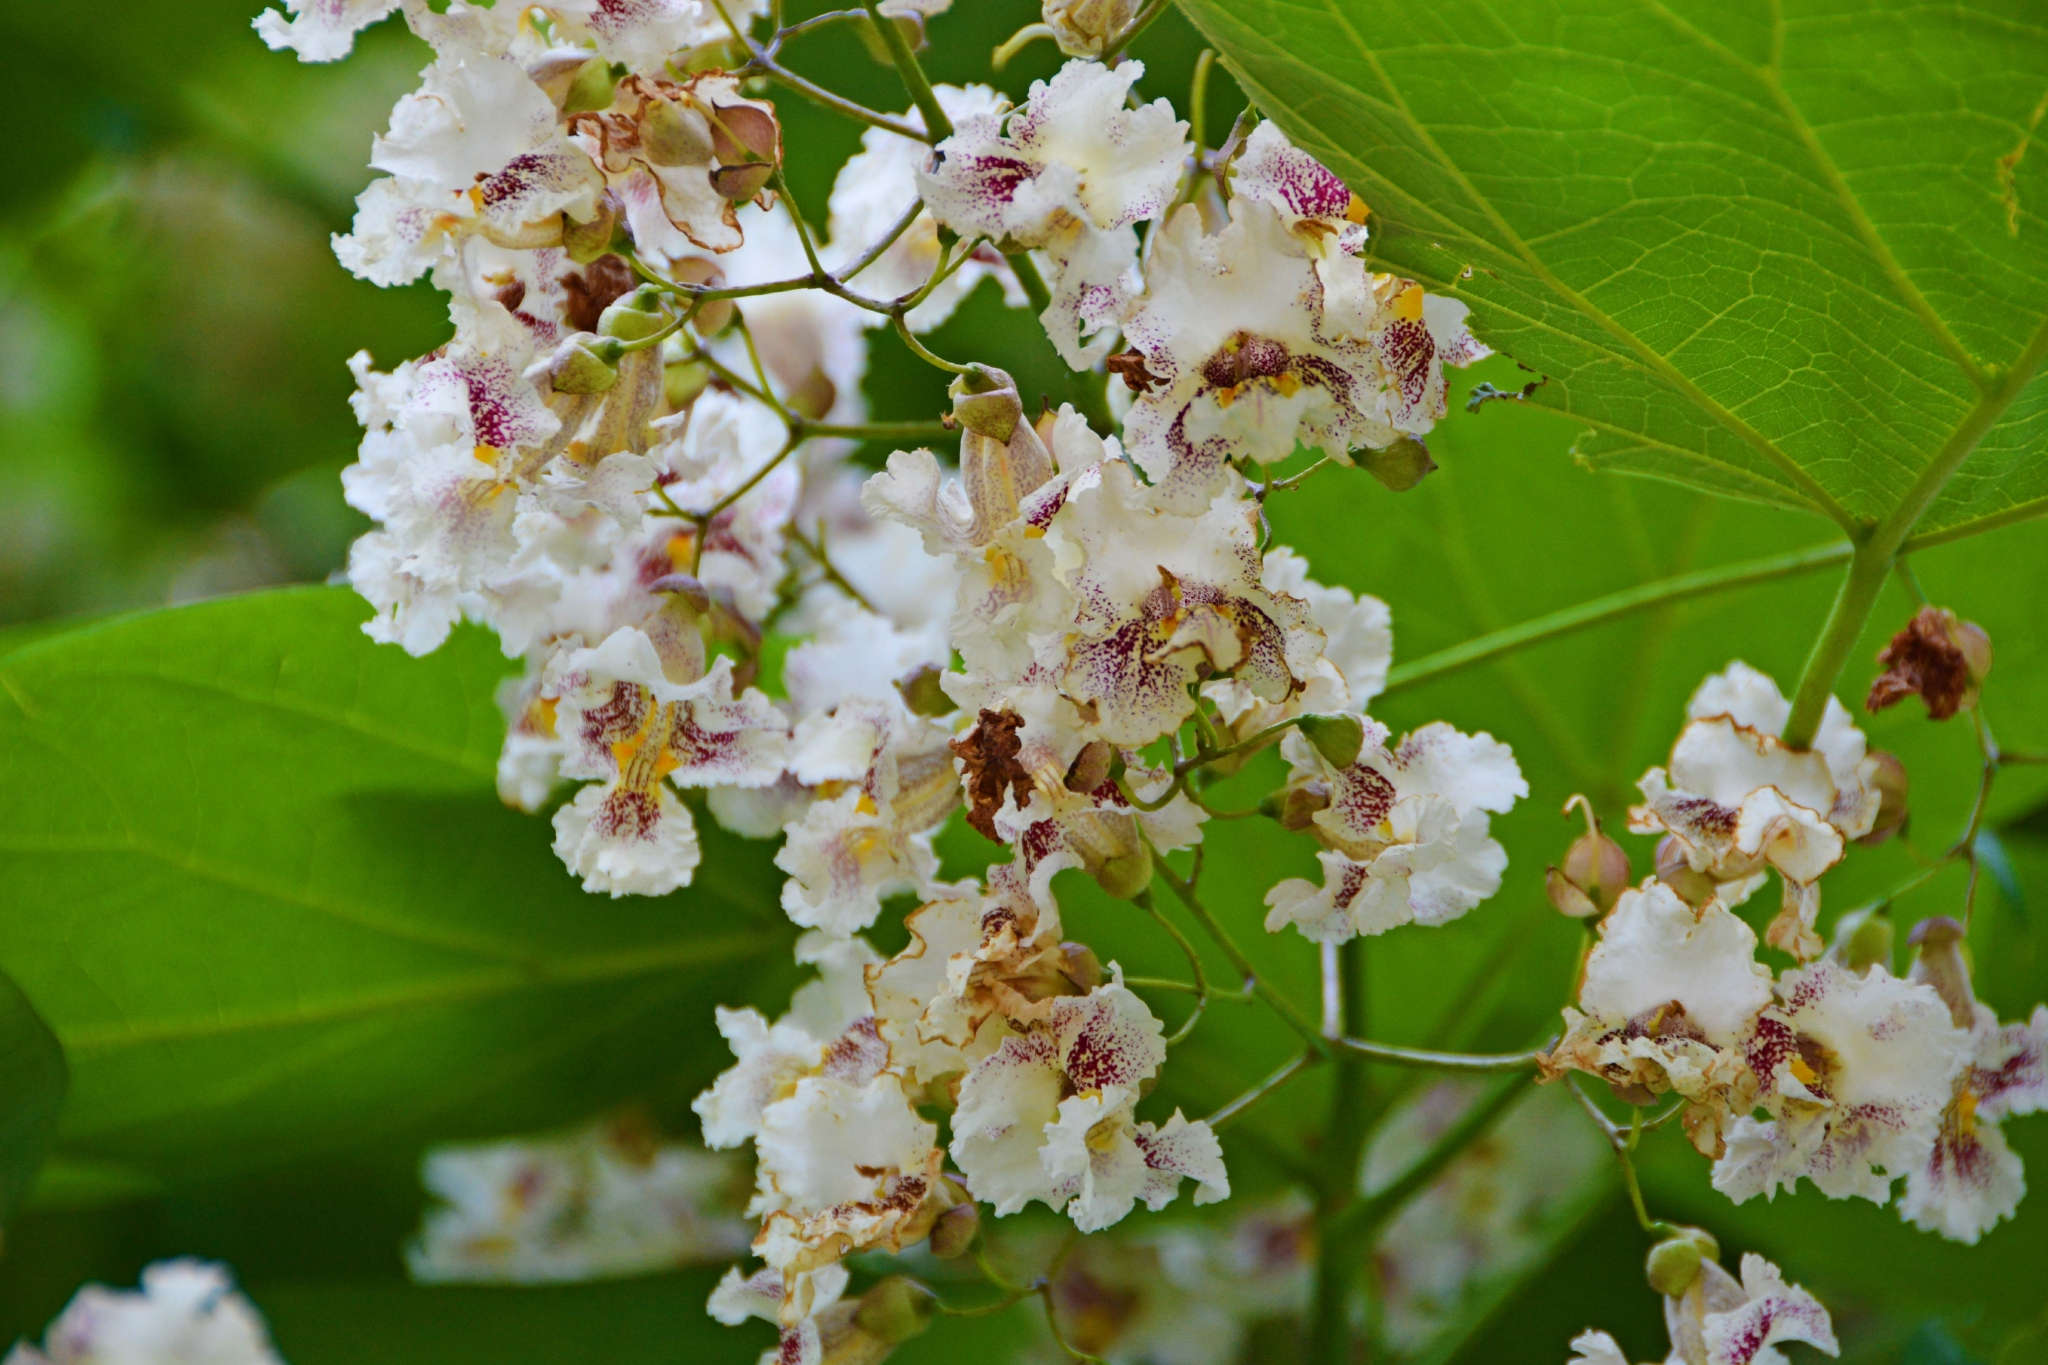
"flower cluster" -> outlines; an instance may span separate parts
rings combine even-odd
[[[745,1247],[748,1234],[722,1198],[736,1175],[730,1162],[691,1146],[663,1141],[645,1124],[623,1117],[560,1136],[436,1148],[422,1160],[422,1183],[444,1203],[429,1213],[405,1259],[417,1282],[542,1283],[631,1275],[726,1258]]]
[[[138,1290],[117,1290],[93,1283],[81,1288],[47,1330],[42,1349],[20,1342],[5,1358],[9,1365],[283,1365],[260,1314],[237,1288],[226,1266],[193,1259],[159,1261],[144,1268]]]
[[[1848,841],[1870,832],[1880,804],[1879,763],[1844,709],[1831,700],[1812,749],[1791,751],[1777,739],[1790,708],[1768,677],[1738,662],[1696,691],[1668,769],[1654,768],[1641,780],[1645,803],[1631,814],[1637,829],[1668,832],[1656,876],[1620,894],[1585,961],[1575,1009],[1565,1010],[1565,1033],[1542,1063],[1552,1079],[1571,1070],[1602,1078],[1632,1104],[1675,1093],[1692,1143],[1714,1161],[1713,1186],[1739,1202],[1808,1180],[1831,1198],[1861,1197],[1886,1204],[1904,1176],[1903,1217],[1968,1243],[2014,1212],[2024,1189],[2018,1161],[1997,1130],[1997,1119],[2048,1104],[2048,1008],[2037,1007],[2030,1023],[2003,1025],[1972,993],[1955,922],[1936,917],[1915,928],[1916,964],[1904,980],[1891,972],[1889,925],[1845,915],[1829,956],[1774,973],[1757,960],[1758,936],[1733,910],[1776,867],[1787,892],[1768,939],[1803,960],[1815,957],[1821,944],[1811,927],[1819,874],[1842,858]]]

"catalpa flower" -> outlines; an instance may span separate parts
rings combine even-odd
[[[555,814],[556,852],[590,891],[658,896],[688,884],[701,855],[690,814],[677,799],[670,785],[759,787],[774,783],[781,774],[787,739],[786,722],[764,695],[752,689],[734,697],[731,661],[721,657],[703,677],[680,683],[670,680],[654,641],[642,630],[627,627],[595,648],[575,651],[556,661],[544,693],[557,699],[556,728],[570,746],[561,768],[565,776],[597,779]]]
[[[2048,1107],[2048,1006],[2036,1006],[2029,1020],[2001,1025],[1992,1009],[1976,1000],[1960,947],[1962,927],[1942,916],[1917,925],[1913,935],[1920,948],[1911,977],[1939,991],[1955,1025],[1968,1031],[1968,1061],[1956,1079],[1929,1157],[1909,1171],[1899,1206],[1901,1216],[1917,1226],[1970,1245],[2016,1210],[2026,1188],[2022,1162],[2003,1137],[2000,1121],[2010,1115],[2032,1113]]]
[[[1177,1111],[1163,1127],[1134,1120],[1140,1085],[1155,1075],[1166,1054],[1160,1024],[1112,968],[1113,980],[1084,996],[1056,998],[1044,1024],[1004,1039],[998,1049],[975,1064],[960,1086],[951,1151],[978,1199],[993,1203],[998,1216],[1017,1212],[1033,1199],[1063,1209],[1084,1233],[1121,1221],[1140,1198],[1154,1211],[1172,1200],[1184,1176],[1197,1179],[1196,1204],[1228,1198],[1229,1186],[1218,1143],[1205,1122],[1190,1123]]]
[[[1189,151],[1186,123],[1175,119],[1167,100],[1128,110],[1125,101],[1145,66],[1130,60],[1113,68],[1076,60],[1065,65],[1050,83],[1034,82],[1027,103],[1010,117],[1007,133],[996,114],[977,114],[959,123],[953,136],[939,144],[940,165],[918,174],[919,191],[936,219],[964,236],[980,235],[1005,247],[1041,250],[1053,265],[1050,305],[1040,317],[1061,356],[1076,368],[1086,368],[1108,350],[1108,333],[1120,324],[1139,291],[1135,223],[1158,217],[1175,198]]]
[[[1709,1257],[1702,1263],[1698,1276],[1682,1295],[1665,1298],[1665,1315],[1672,1346],[1669,1365],[1789,1365],[1778,1344],[1794,1340],[1811,1345],[1831,1356],[1840,1353],[1825,1306],[1799,1286],[1786,1284],[1780,1271],[1762,1257],[1748,1252],[1742,1258],[1739,1282]],[[1629,1365],[1617,1342],[1606,1332],[1588,1331],[1572,1340],[1573,1365]]]
[[[783,888],[782,905],[794,923],[848,936],[874,922],[884,898],[906,889],[926,896],[936,890],[937,859],[930,846],[933,833],[960,802],[945,728],[908,710],[900,698],[847,700],[827,715],[810,715],[797,724],[788,767],[799,782],[818,789],[818,799],[788,831],[788,838],[775,863],[791,876]]]
[[[1673,748],[1668,766],[1651,769],[1638,784],[1645,802],[1630,811],[1630,830],[1637,833],[1671,833],[1691,868],[1723,884],[1720,895],[1729,905],[1738,904],[1756,887],[1766,866],[1778,869],[1785,887],[1784,907],[1767,931],[1766,941],[1804,960],[1819,954],[1823,944],[1814,927],[1819,905],[1817,879],[1843,857],[1847,841],[1869,832],[1879,811],[1878,762],[1867,755],[1865,739],[1840,703],[1831,697],[1811,750],[1794,752],[1779,741],[1791,707],[1768,676],[1738,661],[1703,683],[1687,704],[1689,721]]]
[[[1223,486],[1223,468],[1233,460],[1279,461],[1307,443],[1348,464],[1354,447],[1388,445],[1405,433],[1426,433],[1445,409],[1444,364],[1466,365],[1489,354],[1464,330],[1465,304],[1428,294],[1410,280],[1368,274],[1361,262],[1340,253],[1330,262],[1308,255],[1312,242],[1288,224],[1307,221],[1262,197],[1234,197],[1227,226],[1209,235],[1196,205],[1182,206],[1153,236],[1145,269],[1146,292],[1125,323],[1125,333],[1141,362],[1119,371],[1138,393],[1125,424],[1131,453],[1159,488],[1161,503],[1183,513],[1198,510]],[[1326,272],[1345,284],[1341,295],[1324,284]]]
[[[282,1365],[260,1314],[236,1286],[226,1265],[189,1258],[154,1262],[142,1270],[140,1290],[116,1290],[92,1283],[80,1289],[46,1331],[43,1350],[23,1342],[6,1357],[10,1365],[183,1365],[191,1361],[213,1365]]]
[[[1322,844],[1323,886],[1300,879],[1283,880],[1267,894],[1269,933],[1294,923],[1308,939],[1336,943],[1410,923],[1433,925],[1456,919],[1498,890],[1508,857],[1491,835],[1489,813],[1503,813],[1529,791],[1509,748],[1484,733],[1468,736],[1441,722],[1425,726],[1389,749],[1387,728],[1366,717],[1364,744],[1355,763],[1338,770],[1296,731],[1282,740],[1282,752],[1294,767],[1290,787],[1325,805],[1310,817],[1309,829]]]
[[[420,1283],[548,1283],[633,1275],[729,1257],[743,1250],[749,1238],[742,1224],[718,1208],[736,1173],[730,1162],[688,1145],[667,1142],[640,1123],[603,1122],[565,1136],[434,1148],[422,1159],[422,1183],[445,1203],[429,1212],[418,1237],[406,1249],[407,1270]]]
[[[569,132],[588,160],[600,168],[642,256],[659,264],[689,256],[696,250],[727,253],[741,245],[743,237],[736,205],[754,198],[781,157],[780,130],[771,104],[741,96],[737,79],[722,72],[704,72],[683,83],[631,76],[620,82],[612,104],[604,110],[573,115]]]
[[[1390,608],[1378,598],[1355,594],[1340,586],[1326,586],[1310,578],[1307,559],[1282,545],[1265,554],[1259,582],[1270,593],[1306,601],[1312,622],[1325,636],[1323,648],[1298,694],[1278,703],[1262,701],[1250,688],[1230,677],[1204,683],[1202,694],[1216,705],[1227,729],[1226,742],[1236,742],[1300,714],[1362,711],[1384,686],[1391,663],[1393,642]]]
[[[1730,1113],[1748,1111],[1758,1088],[1741,1046],[1757,1017],[1773,1000],[1770,972],[1755,960],[1757,940],[1751,928],[1716,901],[1697,910],[1653,878],[1621,895],[1612,912],[1600,924],[1600,939],[1586,959],[1577,1008],[1564,1011],[1565,1035],[1542,1062],[1547,1077],[1573,1068],[1598,1076],[1642,1102],[1674,1090],[1689,1100],[1685,1129],[1706,1156],[1719,1156]]]
[[[1119,747],[1136,749],[1176,730],[1195,709],[1190,685],[1225,672],[1261,701],[1281,703],[1306,685],[1325,644],[1305,601],[1265,587],[1258,545],[1258,508],[1248,500],[1219,498],[1195,515],[1180,516],[1162,507],[1156,489],[1143,486],[1129,467],[1121,462],[1097,465],[1073,477],[1044,537],[1079,607],[1063,642],[1049,643],[1044,656],[1058,667],[1061,691],[1082,709],[1093,708],[1093,734]]]
[[[987,888],[952,888],[906,917],[911,943],[892,958],[869,969],[867,984],[881,1035],[888,1046],[892,1064],[919,1084],[966,1070],[985,1027],[998,1018],[1036,1023],[1049,1017],[1053,998],[1092,989],[1101,977],[1092,957],[1063,942],[1057,905],[1032,898],[1023,870],[1015,863],[990,867]]]
[[[842,1299],[850,1277],[844,1266],[834,1263],[797,1276],[794,1294],[787,1292],[784,1274],[770,1266],[746,1275],[738,1265],[729,1268],[707,1300],[707,1313],[725,1326],[737,1326],[755,1318],[777,1326],[781,1335],[776,1347],[763,1352],[759,1365],[823,1365],[827,1344],[841,1345],[851,1333],[858,1302]],[[803,1307],[793,1322],[785,1323],[785,1302],[792,1299]]]
[[[1276,124],[1266,120],[1252,130],[1229,168],[1233,196],[1261,201],[1274,209],[1287,229],[1301,239],[1307,254],[1319,257],[1333,255],[1356,256],[1363,250],[1367,237],[1367,206],[1336,174],[1313,157],[1293,146]]]
[[[918,196],[917,173],[931,170],[932,150],[927,143],[880,128],[869,128],[862,134],[862,151],[850,158],[835,177],[829,203],[827,262],[842,270],[866,253],[871,245],[883,239]],[[885,301],[912,294],[925,284],[941,260],[938,220],[926,210],[849,284],[867,296]],[[906,325],[920,334],[942,325],[985,278],[999,278],[1012,307],[1024,303],[1024,296],[995,248],[984,245],[904,316]],[[959,87],[941,84],[933,87],[940,106],[956,126],[978,119],[999,118],[1005,106],[1000,93],[982,84]],[[914,108],[892,116],[899,122],[922,129],[922,112]],[[862,312],[861,317],[871,328],[887,321],[881,314]]]
[[[1809,967],[1786,972],[1776,985],[1777,1003],[1760,1014],[1742,1043],[1770,1120],[1740,1117],[1728,1131],[1726,1151],[1713,1168],[1712,1185],[1738,1202],[1794,1186],[1803,1175],[1830,1198],[1859,1197],[1888,1202],[1894,1180],[1926,1162],[1957,1079],[1969,1056],[1969,1036],[1951,1021],[1949,1009],[1931,986],[1897,979],[1877,965],[1861,976],[1827,959]]]

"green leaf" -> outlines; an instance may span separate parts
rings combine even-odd
[[[62,1110],[69,1080],[64,1054],[54,1034],[12,980],[0,973],[0,1221],[8,1217],[31,1186],[42,1163]]]
[[[2048,33],[2032,0],[1920,8],[1873,0],[1728,3],[1724,0],[1452,0],[1427,6],[1380,0],[1182,0],[1262,109],[1372,204],[1378,262],[1471,302],[1481,336],[1549,379],[1528,400],[1571,416],[1581,459],[1744,498],[1821,512],[1846,525],[1879,521],[1940,485],[1948,462],[1976,450],[1922,520],[1923,530],[1982,525],[2048,503],[2048,385],[2029,382],[2048,347],[2048,157],[2031,148],[2048,105]]]
[[[72,1061],[74,1093],[59,1136],[64,1156],[183,1178],[355,1144],[534,1128],[584,1115],[669,1076],[708,1078],[718,1063],[709,1005],[743,997],[764,968],[786,977],[790,930],[778,910],[768,848],[727,838],[700,818],[707,858],[695,888],[659,901],[590,898],[551,855],[548,822],[505,810],[492,791],[501,724],[491,695],[508,665],[479,634],[465,634],[426,660],[373,644],[358,631],[366,609],[342,589],[265,593],[113,621],[30,645],[0,660],[0,881],[11,893],[0,931],[0,961],[48,1018]]]

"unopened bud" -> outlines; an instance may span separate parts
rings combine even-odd
[[[1093,990],[1107,978],[1098,957],[1091,948],[1078,942],[1064,941],[1059,946],[1058,971],[1083,993]]]
[[[1291,785],[1261,803],[1261,812],[1273,818],[1285,829],[1291,832],[1299,832],[1312,827],[1314,814],[1329,807],[1331,794],[1328,785],[1317,780],[1297,785]]]
[[[566,394],[592,394],[608,391],[618,382],[617,365],[624,355],[623,344],[614,338],[600,337],[587,333],[576,333],[564,339],[537,369],[543,371],[554,392]]]
[[[708,165],[714,156],[714,129],[701,112],[659,97],[648,98],[640,114],[639,135],[648,161],[657,166]]]
[[[1014,381],[1008,373],[990,366],[976,364],[953,381],[948,391],[954,402],[953,415],[957,423],[968,431],[1006,445],[1025,415]]]
[[[915,714],[933,717],[940,717],[950,714],[957,709],[956,703],[944,692],[939,683],[944,671],[933,664],[923,664],[897,682],[896,686],[907,707]]]
[[[715,261],[691,255],[672,262],[669,274],[680,284],[715,289],[724,283],[724,273]],[[707,339],[724,330],[733,321],[734,303],[729,299],[697,300],[692,318],[692,325],[698,335]]]
[[[608,192],[598,198],[595,214],[585,222],[564,219],[563,246],[566,254],[577,264],[587,265],[611,253],[620,223],[620,206],[615,196]]]
[[[1387,489],[1397,493],[1411,490],[1437,468],[1424,443],[1418,437],[1404,436],[1388,446],[1354,453],[1354,460]]]
[[[1873,846],[1884,843],[1905,827],[1909,817],[1909,777],[1901,761],[1890,752],[1876,751],[1869,756],[1876,766],[1870,781],[1880,794],[1880,805],[1870,830],[1857,840],[1860,845]]]
[[[1700,1276],[1704,1259],[1701,1248],[1696,1241],[1684,1236],[1661,1241],[1651,1248],[1646,1261],[1646,1279],[1654,1291],[1669,1298],[1680,1298]]]
[[[1586,895],[1603,913],[1613,907],[1630,883],[1631,868],[1626,852],[1614,841],[1596,829],[1574,841],[1568,850],[1562,868],[1563,876]]]
[[[571,115],[608,109],[614,101],[619,80],[627,73],[625,67],[613,65],[594,57],[580,65],[565,92],[562,108],[564,113]]]
[[[888,1345],[898,1345],[923,1333],[936,1313],[938,1301],[932,1291],[904,1276],[891,1276],[879,1282],[862,1295],[854,1316],[854,1323],[859,1330]]]
[[[1910,933],[1907,940],[1916,950],[1916,958],[1910,973],[1912,979],[1932,986],[1948,1006],[1954,1023],[1964,1029],[1974,1029],[1976,1005],[1968,964],[1964,956],[1965,930],[1959,922],[1949,916],[1936,916],[1921,920]]]
[[[1149,847],[1142,840],[1133,840],[1134,846],[1119,851],[1099,860],[1089,859],[1085,864],[1087,872],[1105,892],[1116,899],[1130,900],[1149,887],[1152,879],[1152,860]]]
[[[1583,919],[1592,917],[1601,913],[1601,907],[1557,868],[1552,866],[1546,870],[1545,885],[1546,895],[1555,909],[1569,917]]]
[[[607,307],[600,316],[598,331],[604,336],[630,342],[643,339],[662,330],[669,320],[664,316],[660,290],[648,283],[621,297]]]
[[[1104,740],[1097,739],[1084,746],[1073,762],[1064,778],[1064,786],[1070,791],[1083,794],[1094,793],[1109,780],[1115,755],[1114,747]]]
[[[1842,915],[1836,926],[1828,956],[1859,975],[1874,965],[1883,965],[1889,970],[1893,960],[1896,932],[1885,905],[1881,904]]]
[[[779,130],[775,117],[754,105],[737,104],[714,109],[715,117],[709,123],[714,154],[721,163],[729,166],[752,162],[774,164],[778,156]]]
[[[735,203],[743,203],[755,198],[773,176],[774,167],[767,163],[746,163],[719,167],[711,172],[710,179],[713,190],[723,198]]]
[[[703,361],[689,361],[665,365],[663,381],[665,401],[670,409],[679,411],[688,407],[709,386],[710,369]]]
[[[1668,835],[1657,844],[1655,855],[1656,878],[1686,902],[1696,907],[1704,905],[1716,892],[1717,884],[1713,879],[1690,865],[1683,842],[1676,835]]]
[[[1042,6],[1042,16],[1064,54],[1071,57],[1095,57],[1134,20],[1139,7],[1138,0],[1050,0]]]
[[[980,1231],[980,1222],[977,1205],[970,1200],[953,1206],[940,1215],[929,1234],[929,1247],[932,1254],[939,1259],[954,1259],[968,1252]]]
[[[1300,718],[1296,726],[1331,767],[1341,770],[1348,768],[1356,762],[1363,745],[1364,731],[1360,717],[1352,713],[1312,714]]]

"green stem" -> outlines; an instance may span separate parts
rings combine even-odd
[[[1914,526],[1954,474],[2034,376],[2048,354],[2048,319],[2044,319],[2013,366],[1998,378],[1926,466],[1893,510],[1859,539],[1849,570],[1824,628],[1807,659],[1782,738],[1788,747],[1801,750],[1811,745],[1840,672],[1863,629],[1896,557],[1905,549]]]
[[[1533,1080],[1533,1073],[1524,1073],[1503,1079],[1449,1129],[1390,1185],[1354,1205],[1336,1230],[1337,1235],[1367,1241],[1475,1141],[1484,1135]]]
[[[1319,1197],[1316,1217],[1319,1250],[1310,1331],[1310,1361],[1347,1365],[1352,1355],[1351,1298],[1360,1281],[1368,1247],[1367,1239],[1342,1235],[1341,1225],[1354,1201],[1371,1115],[1370,1075],[1364,1058],[1347,1050],[1336,1055],[1329,1120],[1325,1130],[1322,1155],[1326,1184]],[[1337,952],[1338,1023],[1345,1033],[1368,1031],[1365,939],[1354,939],[1340,946]]]
[[[943,422],[886,421],[852,424],[818,423],[799,418],[795,428],[802,437],[840,437],[860,440],[943,441],[959,434],[957,428],[948,428]]]
[[[879,0],[863,0],[863,4],[880,35],[914,103],[923,117],[926,133],[925,140],[936,143],[952,136],[953,128],[920,64],[900,28],[880,12]]]
[[[1276,991],[1259,975],[1255,967],[1197,897],[1191,883],[1180,877],[1154,849],[1154,868],[1189,912],[1224,953],[1244,983],[1303,1038],[1320,1059],[1330,1058],[1331,1047],[1318,1030],[1287,998]]]
[[[1372,1042],[1348,1036],[1329,1040],[1340,1052],[1391,1065],[1411,1068],[1476,1073],[1534,1070],[1545,1049],[1509,1054],[1473,1054],[1413,1048]]]
[[[1714,593],[1800,575],[1849,560],[1854,548],[1846,544],[1832,544],[1726,565],[1647,583],[1498,630],[1392,669],[1382,695],[1412,687],[1532,645],[1580,631],[1657,606]]]
[[[1190,1035],[1205,1013],[1210,997],[1210,990],[1205,970],[1197,950],[1184,934],[1159,910],[1148,887],[1132,898],[1133,903],[1148,913],[1173,939],[1183,952],[1194,980],[1195,1005],[1189,1016],[1176,1031],[1164,1040],[1169,1047],[1183,1041]]]
[[[1239,1117],[1253,1106],[1282,1087],[1303,1071],[1317,1063],[1316,1053],[1305,1050],[1247,1091],[1214,1111],[1205,1121],[1212,1130],[1217,1130]]]

